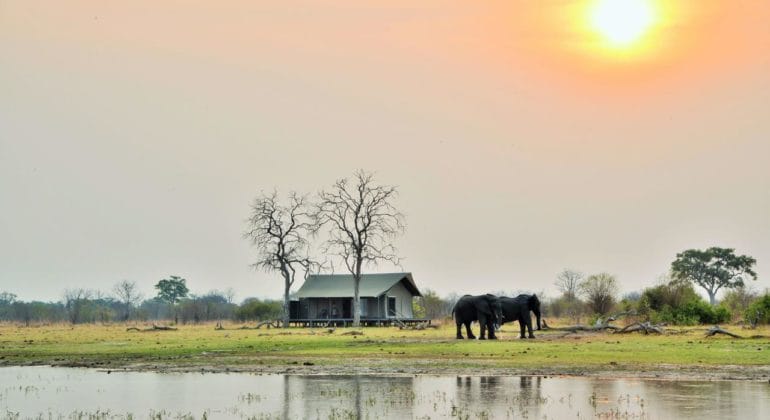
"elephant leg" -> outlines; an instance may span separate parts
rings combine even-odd
[[[465,323],[466,331],[468,339],[476,339],[476,338],[472,331],[471,326],[471,322],[469,321]]]
[[[459,339],[464,339],[464,337],[462,335],[462,322],[458,321],[456,321],[457,333],[456,338]]]
[[[523,318],[521,318],[519,319],[520,331],[520,338],[522,339],[526,338],[525,331],[526,327],[525,322]]]
[[[479,340],[485,340],[486,338],[486,330],[488,323],[486,316],[482,315],[480,315],[478,321],[479,321],[480,329],[480,333]]]
[[[529,338],[535,338],[534,333],[533,335],[532,321],[530,316],[527,316],[526,319],[526,324],[528,331]]]
[[[494,323],[490,320],[488,327],[489,334],[488,335],[489,339],[492,340],[496,340],[497,338],[496,334],[495,333],[495,327]]]

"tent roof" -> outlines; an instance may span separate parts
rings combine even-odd
[[[326,274],[324,275],[310,275],[296,294],[296,298],[341,298],[354,297],[353,275],[349,274]],[[379,273],[375,274],[363,274],[359,287],[359,297],[378,297],[384,294],[399,282],[403,282],[406,288],[415,296],[421,296],[410,273]]]

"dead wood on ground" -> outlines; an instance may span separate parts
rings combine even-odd
[[[152,327],[141,329],[134,327],[127,328],[126,331],[151,332],[154,331],[175,331],[178,329],[174,327],[162,326],[153,325]]]
[[[717,334],[723,334],[727,335],[731,337],[740,339],[745,337],[743,337],[723,329],[717,325],[716,325],[707,330],[706,335],[708,337],[713,336]]]
[[[623,328],[619,330],[615,331],[615,333],[628,333],[635,332],[639,331],[645,334],[653,333],[660,334],[664,334],[664,331],[661,325],[654,325],[649,322],[645,322],[641,323],[637,321],[636,323],[630,324]]]

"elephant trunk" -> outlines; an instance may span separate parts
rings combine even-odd
[[[535,311],[534,312],[536,316],[537,330],[541,330],[541,313],[539,309]]]

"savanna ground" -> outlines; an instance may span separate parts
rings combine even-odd
[[[669,328],[666,335],[594,333],[568,333],[552,330],[536,331],[537,339],[518,340],[518,324],[504,326],[497,341],[455,340],[455,326],[447,324],[436,329],[406,330],[391,328],[337,329],[331,332],[325,329],[241,329],[241,324],[226,325],[224,330],[216,329],[214,324],[181,326],[175,331],[127,331],[127,324],[24,326],[0,323],[0,366],[46,365],[100,368],[106,370],[124,370],[234,372],[317,374],[467,374],[512,375],[578,375],[675,379],[730,379],[767,381],[770,377],[770,327],[748,330],[732,326],[729,330],[747,338],[736,339],[725,336],[705,337],[706,327]],[[353,330],[362,335],[350,335]]]

